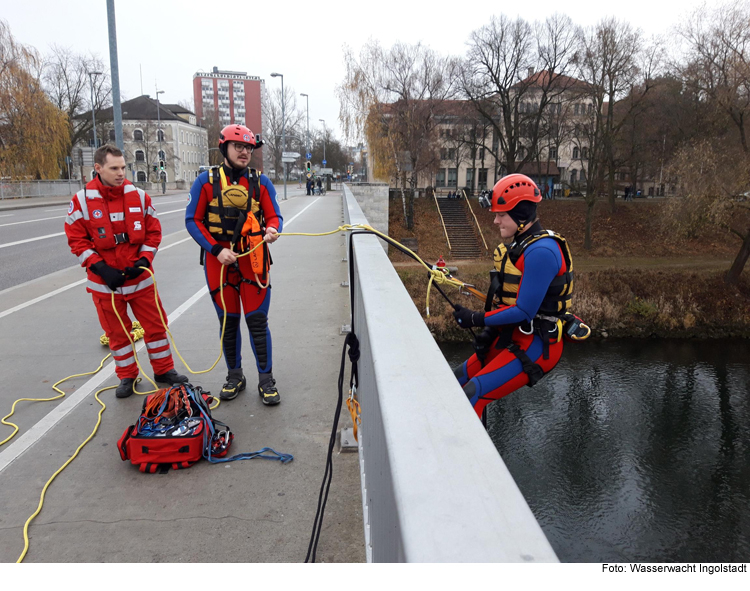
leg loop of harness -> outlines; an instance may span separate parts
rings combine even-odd
[[[544,377],[544,372],[541,367],[530,359],[524,350],[519,347],[516,343],[511,343],[506,347],[522,364],[524,373],[526,373],[529,379],[528,386],[532,387],[540,380]]]

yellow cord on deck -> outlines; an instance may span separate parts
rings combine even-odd
[[[426,313],[429,317],[429,304],[430,288],[433,282],[442,285],[448,284],[458,288],[467,288],[467,284],[446,275],[443,271],[434,269],[411,250],[370,226],[362,224],[345,224],[329,232],[317,233],[279,233],[278,236],[329,236],[343,231],[366,230],[386,240],[397,244],[407,252],[427,270],[430,276],[427,291]],[[37,509],[27,520],[24,526],[24,548],[16,563],[22,562],[28,552],[29,544],[28,530],[31,523],[42,510],[46,492],[53,481],[78,455],[83,448],[97,434],[106,406],[99,397],[102,392],[118,387],[110,385],[95,392],[95,398],[100,405],[97,421],[91,433],[79,446],[73,455],[53,474],[43,487]],[[211,372],[218,363],[223,353],[223,339],[225,331],[227,314],[223,291],[224,265],[220,273],[220,295],[224,314],[220,339],[220,354],[209,369],[196,371],[192,370],[180,353],[175,343],[159,304],[157,284],[153,273],[150,268],[140,267],[150,273],[154,282],[154,297],[160,317],[177,355],[191,374],[196,375]],[[21,401],[42,402],[58,400],[66,395],[57,386],[68,379],[95,374],[102,369],[104,363],[111,355],[111,353],[102,359],[97,369],[93,371],[69,376],[57,382],[51,387],[60,394],[50,398],[21,398],[15,401],[10,412],[0,422],[14,428],[13,433],[0,442],[0,447],[11,440],[18,432],[19,428],[16,424],[6,421],[14,414],[16,406]],[[139,392],[134,389],[136,394],[145,395],[158,391],[156,384],[143,370],[135,350],[135,342],[141,335],[137,331],[134,336],[126,327],[115,305],[115,293],[112,291],[112,305],[122,328],[131,344],[136,362],[140,371],[156,389],[145,392]],[[359,421],[359,406],[352,391],[347,401],[354,425],[355,440]],[[262,242],[246,252],[237,255],[237,259],[248,255],[263,244]],[[216,398],[217,403],[213,408],[217,407],[220,399]]]

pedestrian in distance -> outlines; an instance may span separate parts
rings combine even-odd
[[[114,146],[104,145],[97,149],[94,156],[95,178],[72,198],[64,226],[71,251],[87,271],[87,290],[92,296],[101,326],[108,338],[120,384],[116,390],[116,397],[124,398],[133,394],[135,381],[139,372],[129,336],[120,324],[112,304],[112,293],[117,312],[128,330],[132,324],[128,314],[128,306],[144,330],[146,347],[156,382],[172,385],[187,382],[187,377],[176,373],[165,328],[167,316],[154,292],[154,278],[142,268],[151,268],[162,237],[161,226],[149,195],[126,179],[126,164],[122,152]]]
[[[219,396],[224,400],[233,400],[246,386],[247,380],[242,367],[240,321],[243,316],[248,327],[258,374],[258,391],[264,405],[275,405],[281,401],[272,370],[272,342],[268,322],[271,293],[269,273],[271,261],[267,245],[277,239],[283,223],[276,197],[276,190],[268,177],[248,167],[253,151],[264,144],[245,126],[233,124],[224,128],[220,133],[219,149],[224,157],[224,163],[199,175],[192,186],[186,211],[186,228],[200,246],[208,286],[221,327],[226,316],[223,348],[228,374]],[[253,251],[244,238],[257,241],[258,248]],[[222,285],[226,310],[221,300]],[[240,257],[245,251],[251,254]]]
[[[541,194],[536,184],[524,174],[513,174],[500,179],[495,185],[490,198],[490,207],[503,239],[514,239],[510,245],[500,244],[494,252],[495,269],[489,273],[491,280],[484,311],[475,311],[458,305],[452,315],[462,328],[480,327],[484,330],[476,337],[475,354],[454,370],[455,374],[467,397],[480,417],[488,404],[526,385],[532,386],[555,367],[561,357],[564,322],[578,319],[568,312],[571,300],[573,280],[571,255],[565,239],[554,232],[544,230],[537,216],[537,205],[541,200]]]

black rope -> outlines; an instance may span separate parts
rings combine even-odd
[[[343,403],[343,389],[347,347],[349,347],[349,357],[352,364],[352,369],[350,381],[350,388],[357,383],[357,362],[360,356],[359,345],[354,328],[354,289],[351,283],[354,275],[353,256],[353,235],[367,232],[361,231],[351,233],[349,241],[349,250],[348,259],[349,265],[351,329],[345,340],[342,353],[338,383],[338,396],[331,433],[329,441],[324,474],[319,493],[317,509],[305,562],[315,562],[318,544],[322,528],[322,524],[333,475],[333,463],[332,459],[335,446],[336,432]]]
[[[350,383],[350,389],[358,384],[358,369],[357,364],[360,355],[359,344],[355,331],[354,318],[354,288],[353,281],[354,273],[353,236],[360,234],[373,234],[384,240],[406,255],[418,262],[424,262],[389,237],[385,237],[366,229],[361,229],[356,231],[352,231],[349,238],[348,259],[350,290],[351,331],[347,336],[343,346],[338,383],[338,396],[328,448],[324,474],[320,489],[316,513],[305,562],[315,562],[318,544],[322,528],[322,524],[333,475],[333,451],[335,447],[336,433],[343,401],[343,392],[347,347],[349,348],[349,358],[352,364]],[[438,284],[435,284],[436,289],[455,310],[457,306],[452,302]],[[469,330],[476,340],[476,335],[470,327]]]

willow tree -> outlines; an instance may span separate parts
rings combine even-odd
[[[439,164],[436,137],[437,121],[435,113],[442,103],[451,97],[454,91],[454,66],[453,61],[420,44],[412,45],[398,43],[389,49],[382,48],[378,42],[370,40],[356,57],[349,48],[344,49],[346,73],[343,83],[336,88],[340,103],[340,118],[347,139],[366,140],[374,170],[400,185],[406,225],[410,230],[413,225],[413,197],[420,177],[431,173]]]
[[[0,20],[0,176],[8,176],[21,179],[38,178],[58,178],[60,171],[59,161],[65,153],[68,141],[68,127],[66,115],[54,106],[43,91],[40,81],[40,60],[36,50],[18,43],[13,37],[7,23]]]

